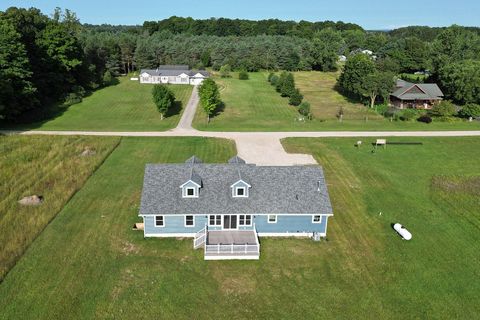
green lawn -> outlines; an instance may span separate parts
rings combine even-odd
[[[310,152],[324,166],[334,209],[336,214],[329,225],[329,244],[335,252],[323,252],[318,258],[329,265],[318,271],[325,274],[317,283],[331,287],[334,298],[319,297],[319,301],[326,300],[325,307],[330,309],[326,314],[333,318],[341,315],[347,318],[396,318],[403,319],[422,318],[475,318],[480,312],[478,301],[480,290],[478,267],[480,263],[480,168],[477,161],[480,156],[480,140],[475,138],[392,138],[387,140],[401,142],[423,142],[425,145],[391,145],[372,154],[373,148],[365,143],[359,150],[354,147],[355,139],[287,139],[284,143],[290,152]],[[402,241],[392,229],[391,223],[402,222],[413,234],[413,241]]]
[[[295,72],[296,85],[304,95],[306,100],[311,103],[314,120],[303,122],[296,121],[299,115],[296,108],[288,105],[288,99],[281,97],[267,81],[268,73],[250,73],[250,80],[239,80],[235,72],[231,78],[214,77],[221,89],[221,98],[225,104],[224,108],[207,124],[205,115],[202,109],[198,108],[193,124],[196,129],[208,131],[334,131],[349,130],[353,131],[438,130],[480,130],[480,122],[471,123],[460,121],[454,123],[438,122],[427,124],[414,121],[408,122],[397,121],[391,122],[373,111],[367,109],[360,104],[351,102],[340,94],[334,88],[338,73],[308,72]],[[341,106],[344,110],[344,122],[339,122],[336,115]],[[364,121],[367,115],[368,121]]]
[[[80,318],[115,319],[266,318],[270,319],[319,318],[397,318],[474,318],[480,313],[478,272],[480,243],[479,180],[480,141],[476,138],[398,138],[397,141],[422,141],[424,146],[392,145],[373,153],[366,142],[359,151],[352,146],[357,139],[289,139],[283,143],[293,152],[311,152],[324,167],[335,214],[329,223],[328,240],[316,243],[308,239],[262,239],[261,259],[257,261],[203,261],[202,251],[192,250],[192,239],[143,239],[141,232],[131,230],[132,223],[141,220],[137,217],[145,162],[180,162],[194,154],[208,162],[224,162],[236,152],[232,142],[205,138],[124,138],[115,150],[37,239],[0,285],[0,313],[3,319],[55,319]],[[389,226],[394,222],[401,222],[414,234],[411,242],[402,241]]]
[[[235,131],[264,130],[279,131],[287,124],[293,126],[298,113],[294,107],[288,105],[288,99],[281,97],[267,81],[267,74],[263,73],[250,73],[250,80],[239,80],[236,73],[232,78],[222,78],[218,77],[214,80],[219,84],[221,92],[221,98],[225,105],[223,110],[216,116],[212,118],[210,124],[206,125],[206,117],[204,112],[200,106],[198,109],[193,124],[197,128],[202,130],[221,131]]]
[[[80,189],[91,174],[117,145],[119,138],[69,137],[11,136],[0,136],[0,282],[35,238],[55,216],[76,191]],[[39,207],[28,207],[18,204],[18,200],[31,195],[40,195],[44,197],[44,201]],[[80,156],[87,147],[96,152],[96,155]]]
[[[141,84],[137,81],[132,81],[127,77],[120,77],[119,84],[97,90],[81,102],[64,109],[60,108],[61,112],[48,121],[27,126],[27,128],[34,128],[40,130],[77,130],[100,131],[164,131],[176,127],[182,112],[190,97],[193,86],[187,85],[170,85],[169,87],[175,94],[177,103],[170,116],[162,120],[152,100],[151,90],[153,86],[148,84]]]
[[[343,108],[344,115],[343,119],[346,121],[351,120],[364,120],[368,109],[361,104],[352,102],[335,90],[336,81],[339,76],[339,72],[304,72],[294,72],[296,85],[304,96],[304,99],[310,103],[312,112],[315,118],[325,120],[333,120],[337,122],[337,115],[340,109]],[[372,112],[368,113],[370,120],[383,120],[382,116]]]

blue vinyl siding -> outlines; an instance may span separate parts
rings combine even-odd
[[[277,223],[268,223],[268,215],[256,215],[254,219],[255,225],[258,233],[286,233],[309,232],[307,233],[316,232],[325,233],[326,229],[326,225],[327,217],[322,215],[322,219],[321,223],[312,223],[312,215],[277,215]]]
[[[145,234],[175,233],[195,233],[202,229],[205,225],[207,221],[206,217],[199,215],[195,216],[195,227],[185,227],[184,216],[182,215],[180,216],[164,216],[164,227],[155,227],[155,220],[154,216],[148,216],[144,218],[144,222]]]
[[[262,233],[310,233],[314,232],[325,233],[326,229],[327,216],[322,216],[321,223],[312,223],[312,215],[277,215],[277,223],[268,223],[268,215],[253,215],[252,221],[255,225],[257,232]],[[183,214],[178,216],[164,216],[164,227],[155,227],[155,220],[154,216],[148,216],[144,218],[145,226],[145,234],[191,233],[194,234],[203,228],[208,221],[206,216],[202,215],[195,215],[195,227],[184,227],[184,218]],[[222,230],[221,226],[210,226],[209,230]],[[250,226],[238,226],[238,230],[253,228]]]

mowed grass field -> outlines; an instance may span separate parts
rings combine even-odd
[[[337,313],[326,313],[333,317],[356,318],[394,318],[403,319],[476,318],[480,312],[478,301],[480,290],[479,274],[480,254],[480,168],[477,163],[480,152],[480,140],[476,138],[389,138],[389,142],[423,142],[423,145],[389,145],[372,153],[373,147],[365,144],[359,149],[354,148],[355,139],[286,139],[284,144],[289,152],[307,152],[313,154],[317,161],[324,166],[335,215],[329,224],[329,244],[335,252],[325,253],[320,259],[325,260],[332,269],[319,271],[328,274],[323,280],[331,286],[335,297],[328,298],[322,297],[319,301],[331,302]],[[407,242],[401,239],[392,228],[392,223],[402,223],[413,235],[413,239]],[[337,283],[345,284],[346,288],[338,287]],[[364,139],[370,143],[375,139]]]
[[[74,137],[0,136],[0,281],[16,262],[35,238],[63,207],[73,194],[80,189],[92,173],[116,146],[119,140],[115,138]],[[43,203],[37,207],[19,205],[18,200],[30,195],[39,195],[44,197]],[[82,157],[81,154],[88,147],[97,154]]]
[[[169,116],[162,120],[158,111],[153,101],[151,92],[153,85],[147,84],[141,84],[137,81],[132,81],[127,77],[119,77],[119,84],[100,89],[85,97],[82,102],[66,108],[60,107],[60,112],[52,118],[44,122],[30,125],[26,127],[41,130],[76,130],[99,131],[164,131],[176,127],[182,112],[190,97],[193,86],[187,85],[170,85],[169,88],[174,92],[176,99],[176,104]]]
[[[376,113],[370,111],[361,104],[352,102],[335,90],[336,81],[340,74],[339,72],[326,72],[305,71],[301,72],[295,72],[294,75],[296,85],[304,96],[304,99],[311,104],[311,112],[315,118],[323,120],[331,120],[338,121],[337,114],[342,107],[344,114],[343,120],[364,120],[368,114],[369,121],[376,120],[384,120],[382,116]]]
[[[233,73],[231,78],[225,78],[215,77],[214,79],[220,87],[221,98],[224,105],[224,109],[211,119],[210,123],[207,125],[205,113],[200,106],[197,110],[193,124],[197,128],[201,130],[224,131],[252,131],[275,130],[276,127],[279,131],[287,125],[293,126],[298,113],[294,107],[288,105],[288,99],[281,97],[267,81],[267,74],[263,73],[249,73],[250,80],[239,80],[237,74]]]
[[[397,121],[391,122],[373,111],[366,108],[360,104],[349,101],[334,89],[338,73],[310,72],[294,72],[296,85],[305,97],[305,101],[310,101],[314,120],[304,122],[298,121],[299,114],[296,107],[288,105],[288,98],[282,98],[267,81],[268,72],[249,73],[250,80],[239,80],[237,73],[232,73],[232,78],[222,78],[214,76],[215,81],[220,85],[221,98],[225,105],[211,120],[207,125],[205,113],[200,106],[197,110],[193,125],[196,129],[207,131],[345,131],[369,131],[424,130],[480,130],[480,121],[469,123],[465,121],[461,121],[453,123],[439,122],[428,124],[413,121],[409,122]],[[336,115],[341,106],[344,111],[344,122],[339,122]]]
[[[192,239],[144,239],[141,232],[131,230],[132,224],[141,220],[137,217],[145,162],[181,162],[193,154],[208,162],[224,162],[236,152],[232,141],[203,138],[124,138],[115,150],[37,239],[0,286],[0,313],[2,319],[153,319],[190,319],[259,318],[263,319],[360,318],[394,319],[417,318],[474,318],[480,313],[478,272],[480,241],[480,216],[478,198],[480,142],[475,138],[401,138],[401,141],[422,141],[424,146],[392,145],[373,153],[367,143],[359,150],[352,147],[357,139],[289,139],[284,142],[290,152],[310,152],[324,167],[335,215],[329,222],[328,241],[314,242],[309,239],[262,239],[261,259],[257,261],[204,261],[201,250],[192,250]],[[389,226],[395,222],[403,223],[413,234],[412,242],[402,241]]]

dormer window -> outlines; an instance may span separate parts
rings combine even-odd
[[[243,187],[238,187],[234,189],[236,190],[236,195],[237,197],[241,197],[245,196],[246,192],[245,193],[245,188]]]
[[[249,184],[242,180],[239,180],[231,186],[232,190],[232,197],[237,198],[245,198],[249,196],[249,188],[251,187]]]
[[[190,179],[179,187],[182,189],[182,197],[185,198],[198,198],[199,196],[200,189],[202,186],[202,181],[200,176],[194,172],[193,167],[190,172]],[[195,158],[191,158],[190,160],[194,161],[197,159]]]
[[[194,197],[195,195],[195,189],[193,188],[188,187],[187,189],[186,187],[186,196],[189,197]]]
[[[182,197],[185,198],[197,198],[199,195],[199,187],[193,183],[190,182],[183,186],[182,187]]]

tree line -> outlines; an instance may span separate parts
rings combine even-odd
[[[236,19],[209,19],[203,20],[174,17],[156,22],[145,22],[143,26],[82,25],[73,12],[56,10],[50,17],[33,8],[29,9],[10,8],[0,14],[0,118],[15,120],[42,117],[52,104],[65,102],[69,104],[79,100],[87,92],[109,84],[113,77],[146,68],[155,68],[161,64],[186,64],[193,68],[210,68],[217,70],[227,64],[234,70],[256,71],[261,70],[310,70],[337,71],[339,55],[345,55],[349,61],[363,49],[372,50],[376,75],[409,73],[428,70],[431,74],[429,81],[437,81],[449,99],[462,104],[479,102],[480,37],[478,29],[455,26],[445,28],[411,27],[385,32],[366,31],[354,24],[327,21],[319,22],[268,20],[255,21]],[[366,96],[362,93],[351,91],[353,95]],[[370,83],[379,82],[372,75]]]
[[[376,59],[364,54],[355,55],[349,58],[338,81],[339,86],[347,95],[358,98],[369,98],[369,103],[372,107],[379,96],[386,100],[393,86],[393,80],[399,73],[423,70],[428,70],[428,81],[437,83],[441,88],[448,99],[459,105],[480,104],[480,34],[476,29],[453,26],[440,29],[432,42],[426,42],[414,37],[400,38],[390,41],[378,51]]]
[[[286,35],[307,38],[312,38],[315,33],[323,29],[329,28],[340,31],[353,30],[358,30],[363,31],[363,28],[356,24],[350,23],[327,21],[318,22],[300,21],[284,21],[277,19],[257,20],[259,21],[240,19],[217,18],[203,19],[197,19],[172,16],[170,18],[158,21],[145,21],[143,24],[143,29],[150,34],[161,31],[167,31],[173,34],[208,35],[217,36],[246,36],[269,35]]]

